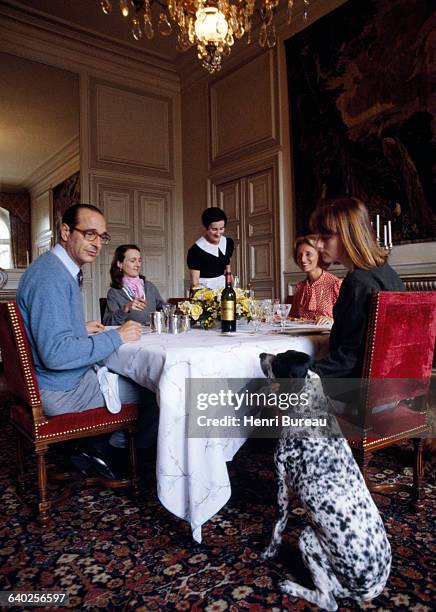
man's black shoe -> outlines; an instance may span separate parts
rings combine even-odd
[[[108,480],[117,480],[119,477],[108,464],[107,461],[97,454],[92,454],[87,451],[81,450],[71,457],[72,464],[83,474],[88,477],[94,476],[96,474]]]
[[[95,474],[94,468],[89,456],[84,453],[80,451],[76,450],[74,454],[70,456],[70,461],[74,468],[76,468],[80,473],[86,477],[89,477]]]
[[[98,474],[104,478],[111,480],[116,480],[119,478],[115,473],[108,463],[106,459],[97,454],[93,455],[86,453],[89,457],[95,470]]]

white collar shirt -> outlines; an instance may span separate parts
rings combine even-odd
[[[226,250],[227,240],[225,236],[221,236],[220,240],[218,244],[213,244],[209,242],[203,237],[199,238],[196,242],[197,246],[204,251],[216,257],[220,256],[219,255],[219,250],[225,256]]]
[[[76,281],[78,273],[81,269],[71,258],[67,252],[61,244],[57,243],[51,251],[55,256],[59,258],[62,263],[64,264],[68,271],[73,277]]]

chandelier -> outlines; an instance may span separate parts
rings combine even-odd
[[[236,39],[240,39],[247,34],[247,44],[252,44],[252,24],[255,16],[259,16],[260,24],[258,44],[265,49],[275,47],[277,40],[276,30],[273,22],[280,0],[99,0],[103,13],[110,14],[114,2],[118,2],[123,17],[130,19],[132,36],[137,40],[144,38],[153,39],[156,27],[162,36],[169,36],[174,28],[177,32],[177,48],[182,52],[195,45],[198,58],[210,74],[220,70],[223,57],[228,56]],[[294,4],[294,0],[287,0],[288,24],[291,20]],[[307,21],[309,0],[303,0],[304,6],[303,18]],[[158,8],[159,13],[156,26],[156,18],[152,16],[151,8],[154,3]]]

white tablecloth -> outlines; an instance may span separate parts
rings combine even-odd
[[[190,523],[195,541],[201,542],[201,527],[224,506],[230,497],[231,491],[226,462],[232,459],[245,440],[240,438],[223,439],[187,438],[186,433],[185,383],[186,378],[263,378],[258,356],[261,352],[278,353],[291,348],[315,355],[326,351],[328,336],[312,335],[279,334],[273,332],[251,335],[241,332],[227,337],[214,330],[191,330],[181,335],[144,333],[138,342],[124,344],[106,360],[107,367],[156,392],[160,410],[157,456],[157,478],[158,496],[162,504],[172,513]]]

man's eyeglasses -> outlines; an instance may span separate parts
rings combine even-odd
[[[82,230],[76,227],[72,228],[71,227],[71,231],[77,231],[82,234],[85,239],[89,242],[95,242],[99,237],[102,244],[106,245],[110,242],[111,238],[110,234],[106,233],[99,234],[96,230]]]

